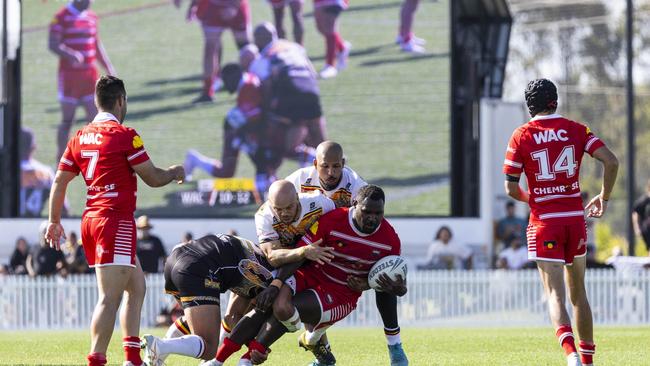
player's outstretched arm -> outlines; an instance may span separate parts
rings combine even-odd
[[[597,196],[593,198],[585,208],[588,212],[588,216],[598,218],[603,216],[607,208],[607,204],[614,186],[616,180],[619,163],[617,157],[606,146],[602,146],[593,153],[593,157],[601,162],[604,168],[603,177],[603,182],[601,191]]]
[[[45,238],[51,247],[57,250],[60,250],[60,240],[66,238],[64,230],[60,222],[65,200],[65,196],[68,184],[77,174],[69,171],[62,170],[58,170],[56,174],[50,191],[49,204],[49,215],[48,226],[46,231]]]
[[[326,262],[330,262],[333,257],[333,248],[320,246],[320,240],[310,245],[291,249],[281,248],[281,243],[277,240],[269,242],[263,243],[259,246],[265,254],[269,262],[272,266],[277,268],[286,264],[298,262],[306,259],[318,262],[319,264],[323,264]]]
[[[183,183],[185,176],[184,168],[180,165],[173,165],[166,169],[162,169],[155,166],[150,159],[142,163],[131,166],[134,170],[147,185],[151,187],[161,187],[166,185],[175,180],[179,184]]]

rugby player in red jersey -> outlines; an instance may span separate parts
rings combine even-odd
[[[95,83],[99,76],[95,60],[99,61],[106,70],[109,75],[115,75],[115,70],[98,36],[98,19],[95,13],[89,9],[91,0],[71,0],[68,4],[57,12],[49,27],[48,49],[60,57],[58,72],[58,97],[61,105],[62,119],[57,131],[57,162],[65,149],[77,106],[82,103],[86,112],[86,120],[90,120],[97,112],[93,100]]]
[[[348,8],[349,4],[349,0],[314,0],[314,18],[316,22],[317,30],[324,36],[326,43],[326,47],[325,66],[319,73],[320,78],[325,79],[336,77],[338,72],[346,68],[351,46],[350,42],[344,40],[339,33],[338,28],[338,18],[341,12]]]
[[[385,199],[383,190],[376,185],[367,185],[361,188],[352,207],[338,208],[324,215],[310,228],[296,246],[317,245],[332,248],[333,260],[324,263],[307,262],[294,274],[296,281],[296,293],[292,303],[278,302],[273,303],[273,316],[267,318],[255,339],[248,341],[247,335],[259,328],[237,325],[230,338],[226,338],[220,347],[215,361],[210,365],[220,365],[245,342],[251,350],[252,361],[256,364],[265,359],[270,346],[288,330],[298,330],[301,322],[314,326],[301,335],[299,342],[302,347],[310,350],[324,347],[321,337],[330,326],[344,318],[354,310],[362,291],[369,289],[367,278],[370,268],[380,259],[389,255],[399,255],[401,248],[400,240],[394,229],[383,216]],[[407,291],[405,279],[399,277],[395,282],[385,275],[380,275],[380,283],[384,291],[402,297]],[[257,307],[262,310],[271,305],[281,291],[291,291],[291,288],[276,289],[269,288],[257,297]],[[316,360],[312,365],[332,365],[322,360]],[[395,365],[407,365],[408,361],[404,359]]]
[[[200,21],[204,36],[203,71],[203,87],[201,95],[193,101],[196,103],[211,102],[214,96],[214,89],[213,85],[219,77],[222,51],[221,36],[225,29],[232,29],[237,47],[240,49],[250,42],[251,36],[251,23],[250,8],[248,0],[191,0],[187,13],[187,20],[196,18]],[[176,7],[180,7],[180,0],[173,0]]]
[[[529,259],[536,261],[548,301],[550,317],[560,344],[566,353],[568,366],[583,365],[593,365],[593,356],[595,352],[592,312],[587,298],[584,281],[586,262],[586,236],[585,209],[589,217],[599,218],[605,213],[616,178],[618,166],[618,159],[586,125],[567,119],[556,113],[557,103],[557,90],[554,84],[545,78],[530,81],[525,91],[525,99],[532,119],[515,130],[508,144],[503,170],[506,175],[505,189],[508,195],[529,205],[531,210],[530,221],[527,231]],[[603,163],[603,182],[601,192],[591,200],[585,208],[582,204],[579,178],[580,166],[585,152]],[[570,317],[566,309],[565,276],[579,336],[579,355],[576,347]],[[519,180],[522,173],[526,175],[528,186],[527,192],[520,187]]]
[[[142,366],[139,335],[141,310],[145,293],[145,282],[144,275],[135,254],[136,236],[134,213],[136,206],[137,182],[136,174],[150,187],[161,187],[173,181],[182,182],[185,175],[182,166],[176,165],[163,169],[156,167],[148,156],[141,139],[135,130],[123,125],[127,109],[127,98],[123,81],[113,76],[102,76],[96,83],[95,101],[99,112],[93,121],[81,129],[71,138],[61,159],[50,193],[49,221],[46,237],[52,247],[60,250],[60,241],[66,237],[60,220],[66,190],[70,181],[81,173],[87,186],[86,207],[82,216],[81,234],[85,255],[90,267],[95,268],[97,281],[98,299],[91,322],[91,349],[87,358],[89,366],[101,366],[107,364],[106,353],[114,328],[116,313],[124,296],[124,302],[120,312],[120,323],[123,335],[123,344],[126,360],[124,366]]]

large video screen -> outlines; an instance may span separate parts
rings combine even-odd
[[[423,53],[404,52],[396,42],[402,4],[400,0],[351,0],[349,8],[338,15],[338,33],[352,45],[347,68],[334,77],[318,80],[327,138],[343,145],[347,165],[367,181],[381,186],[387,193],[386,214],[390,216],[444,216],[450,213],[449,171],[450,167],[449,99],[450,87],[449,2],[444,0],[420,0],[413,24],[415,35],[427,43],[418,45]],[[128,97],[128,112],[124,123],[138,131],[149,155],[157,166],[165,167],[184,162],[188,150],[193,149],[212,159],[221,159],[225,116],[236,103],[236,95],[218,90],[212,103],[192,103],[202,90],[204,33],[199,22],[186,20],[189,1],[182,1],[178,9],[171,0],[95,0],[90,7],[98,16],[98,35],[117,75],[125,81]],[[65,1],[23,1],[22,88],[22,121],[24,130],[20,137],[23,172],[22,216],[46,216],[48,188],[57,163],[57,136],[61,132],[62,110],[59,100],[58,56],[47,47],[50,28],[56,13],[69,3]],[[154,189],[139,181],[138,212],[160,217],[250,217],[258,207],[261,198],[254,191],[255,168],[248,155],[242,150],[232,178],[215,178],[200,169],[194,170],[191,182]],[[318,72],[324,67],[326,39],[316,29],[312,0],[303,3],[304,27],[304,47]],[[84,210],[86,194],[84,181],[77,177],[68,188],[68,215],[80,216]],[[252,27],[263,21],[274,21],[272,9],[266,0],[250,0]],[[231,31],[227,29],[221,34],[222,64],[238,61],[238,50]],[[277,170],[277,178],[283,178],[299,168],[298,161],[286,158]],[[77,107],[70,135],[89,121],[81,102]],[[293,40],[290,10],[285,8],[284,26],[288,39]],[[107,71],[99,65],[100,74]]]

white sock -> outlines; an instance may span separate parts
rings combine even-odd
[[[192,151],[189,155],[193,162],[197,167],[211,175],[212,175],[213,167],[218,165],[216,160],[208,157],[202,154],[197,151]]]
[[[179,354],[195,358],[199,358],[205,350],[204,340],[200,336],[194,335],[187,335],[179,338],[165,339],[159,339],[158,344],[159,352],[165,354]]]
[[[330,328],[328,327],[321,327],[323,328],[316,329],[312,331],[307,331],[305,337],[306,340],[309,345],[314,345],[318,343],[318,342],[326,332],[327,328]]]
[[[221,324],[219,341],[219,345],[223,344],[223,342],[225,338],[230,336],[231,332],[228,332],[224,327],[222,322]]]
[[[400,331],[399,327],[395,329],[386,329],[385,327],[385,334],[387,343],[389,346],[392,345],[399,344],[401,343],[401,339],[399,329]],[[388,332],[393,333],[396,331],[398,332],[395,334],[387,334]]]
[[[164,338],[168,339],[175,338],[179,338],[183,336],[185,334],[177,327],[176,322],[173,322],[169,327],[166,333]]]
[[[288,332],[295,332],[300,329],[302,325],[298,311],[294,308],[294,312],[292,316],[288,319],[283,321],[279,321],[286,327]]]

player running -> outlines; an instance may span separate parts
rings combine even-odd
[[[315,245],[333,248],[334,259],[329,263],[308,262],[295,273],[296,283],[296,294],[293,299],[293,304],[287,307],[277,301],[273,305],[274,315],[267,318],[255,339],[247,343],[252,352],[253,363],[258,364],[266,358],[270,345],[282,336],[288,330],[297,330],[301,322],[315,325],[313,329],[301,334],[299,344],[303,347],[311,350],[323,347],[322,337],[328,327],[344,318],[354,310],[363,290],[369,289],[367,278],[369,270],[375,262],[387,255],[400,255],[400,240],[392,227],[383,217],[385,197],[380,187],[368,185],[361,189],[352,207],[348,208],[339,208],[324,215],[309,229],[296,246],[301,247]],[[400,277],[395,282],[385,275],[380,275],[383,290],[397,296],[403,296],[407,291],[405,279]],[[217,352],[217,360],[222,361],[241,347],[241,343],[226,339]],[[271,304],[277,291],[288,293],[291,289],[283,287],[279,289],[268,289],[258,297],[258,308],[263,309]],[[245,339],[259,328],[251,327],[242,327],[238,324],[233,332],[232,339]],[[318,360],[311,365],[323,365]]]
[[[95,13],[89,8],[91,0],[70,0],[67,5],[57,12],[49,27],[48,49],[59,57],[58,80],[58,97],[61,105],[62,119],[57,131],[57,151],[56,160],[58,161],[62,155],[65,148],[74,119],[76,109],[79,104],[83,105],[86,112],[86,120],[90,121],[97,112],[93,99],[95,88],[95,83],[99,76],[98,70],[95,61],[99,61],[106,70],[109,75],[116,75],[115,70],[98,36],[98,19]]]
[[[332,199],[338,207],[349,207],[356,197],[360,189],[367,184],[355,171],[345,165],[343,150],[340,144],[330,141],[325,141],[317,146],[316,153],[316,158],[313,162],[313,166],[300,169],[288,176],[286,180],[291,181],[299,192],[310,192],[319,191]],[[397,311],[397,301],[396,297],[385,292],[375,292],[376,298],[376,305],[383,321],[391,365],[405,365],[409,362],[402,346]]]
[[[527,231],[529,259],[536,261],[548,301],[550,317],[560,344],[566,353],[568,366],[593,365],[595,346],[593,335],[593,319],[585,288],[584,279],[586,263],[586,238],[585,209],[589,217],[600,218],[605,213],[616,178],[618,166],[617,158],[587,126],[556,114],[557,102],[557,91],[555,85],[547,79],[538,79],[530,82],[525,91],[525,99],[532,119],[514,131],[508,145],[503,170],[506,175],[505,187],[508,195],[529,205],[531,210],[530,221]],[[584,208],[582,204],[579,180],[580,165],[585,152],[601,162],[604,168],[602,191]],[[566,309],[565,276],[580,338],[578,355],[569,315]],[[524,191],[518,184],[522,172],[527,176],[528,192]]]
[[[414,16],[420,0],[404,0],[400,9],[400,20],[397,39],[396,37],[396,43],[401,47],[402,51],[417,54],[421,54],[425,52],[423,45],[427,42],[423,39],[415,36],[415,35],[412,31]]]
[[[317,29],[323,36],[326,42],[326,47],[325,66],[319,73],[320,79],[326,79],[336,77],[338,73],[346,68],[352,44],[344,40],[340,35],[338,29],[338,18],[341,12],[348,8],[349,4],[349,0],[314,0],[314,17]]]
[[[182,166],[177,165],[164,169],[157,168],[148,156],[141,138],[134,129],[122,125],[127,109],[127,98],[123,81],[113,76],[102,76],[97,82],[95,99],[99,112],[94,120],[80,130],[71,138],[61,159],[50,194],[49,222],[46,235],[51,247],[60,250],[60,240],[66,237],[60,221],[67,186],[71,180],[81,173],[87,186],[86,207],[82,216],[81,235],[84,250],[89,266],[95,268],[99,295],[91,323],[91,349],[87,358],[89,366],[102,366],[106,364],[106,351],[114,329],[116,314],[124,296],[124,303],[121,308],[120,317],[126,361],[125,366],[142,366],[139,337],[141,310],[145,293],[145,278],[135,252],[136,246],[136,229],[133,215],[136,207],[137,179],[136,174],[150,187],[161,187],[175,180],[181,183],[185,176]]]
[[[203,87],[201,95],[193,103],[212,102],[214,97],[214,89],[213,84],[218,80],[220,73],[220,66],[222,53],[221,36],[224,30],[231,29],[233,33],[237,47],[240,49],[250,42],[251,23],[250,18],[250,8],[248,0],[191,0],[187,13],[187,20],[191,21],[196,17],[200,21],[204,37],[203,72]],[[181,0],[174,0],[175,7],[180,7]]]

